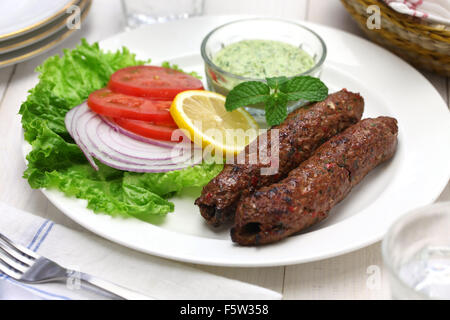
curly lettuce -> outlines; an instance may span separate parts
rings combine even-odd
[[[113,72],[124,67],[144,64],[148,62],[139,60],[125,47],[116,52],[103,52],[97,43],[90,44],[83,40],[74,50],[64,50],[64,55],[51,57],[35,70],[40,73],[38,84],[30,90],[26,101],[22,104],[19,112],[22,116],[22,123],[25,139],[32,145],[32,150],[27,156],[28,165],[24,175],[32,188],[58,189],[67,195],[87,200],[89,209],[115,216],[132,217],[151,222],[174,210],[174,205],[168,200],[170,196],[182,191],[186,187],[203,186],[221,171],[222,165],[204,163],[187,169],[163,173],[136,173],[117,170],[98,163],[100,169],[96,172],[88,163],[82,152],[74,142],[67,131],[64,122],[64,117],[69,110],[85,101],[90,93],[105,86]]]

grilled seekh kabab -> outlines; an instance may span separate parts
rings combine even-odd
[[[245,148],[245,164],[226,164],[222,172],[207,184],[203,189],[200,197],[194,203],[200,207],[200,212],[208,224],[216,227],[233,219],[237,203],[241,196],[246,196],[255,190],[278,181],[286,177],[289,172],[305,160],[323,143],[332,137],[360,120],[364,109],[364,99],[357,93],[353,93],[345,89],[329,95],[325,100],[297,110],[291,113],[283,123],[273,127],[267,134],[267,153],[270,158],[272,129],[279,129],[279,166],[277,174],[267,175],[261,174],[261,168],[269,167],[270,164],[258,162],[252,165],[249,160],[250,154],[249,150],[255,150],[260,143],[258,138]]]
[[[231,231],[232,240],[241,245],[257,245],[275,242],[294,234],[326,218],[333,207],[338,203],[374,168],[394,155],[397,144],[397,122],[394,118],[386,117],[379,117],[372,119],[364,119],[332,138],[317,149],[315,153],[297,168],[291,171],[287,177],[279,182],[262,188],[250,195],[240,200],[236,210],[235,225]]]

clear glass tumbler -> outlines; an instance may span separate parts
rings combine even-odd
[[[450,299],[450,202],[442,202],[417,209],[403,216],[394,223],[383,240],[382,249],[384,262],[389,274],[392,297],[394,299]]]
[[[122,5],[128,28],[135,28],[142,25],[168,21],[196,16],[203,14],[204,0],[122,0]]]

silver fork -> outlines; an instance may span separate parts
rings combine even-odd
[[[72,280],[76,277],[79,281],[81,288],[92,289],[99,291],[105,295],[114,299],[135,300],[147,300],[151,298],[115,284],[87,274],[72,270],[65,269],[56,263],[46,258],[41,256],[25,247],[15,243],[5,236],[0,233],[0,271],[12,278],[21,282],[33,284],[56,282],[66,283]]]

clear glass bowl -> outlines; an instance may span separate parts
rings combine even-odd
[[[287,43],[299,47],[308,53],[313,59],[315,63],[313,67],[298,75],[308,75],[316,77],[320,77],[323,64],[325,60],[327,51],[326,46],[322,38],[313,31],[306,27],[291,21],[271,18],[254,18],[230,22],[219,27],[211,31],[203,40],[201,47],[201,52],[204,62],[208,89],[226,95],[235,86],[244,81],[261,81],[265,82],[265,79],[248,78],[228,72],[219,67],[213,63],[213,58],[221,49],[230,44],[244,40],[273,40]],[[256,118],[264,118],[264,110],[263,106],[253,106],[245,108]],[[299,101],[289,104],[288,108],[289,113],[305,103],[305,101]]]
[[[401,217],[391,226],[382,243],[382,253],[384,263],[388,271],[392,298],[397,299],[450,299],[450,202],[442,202],[422,207],[412,211]]]

